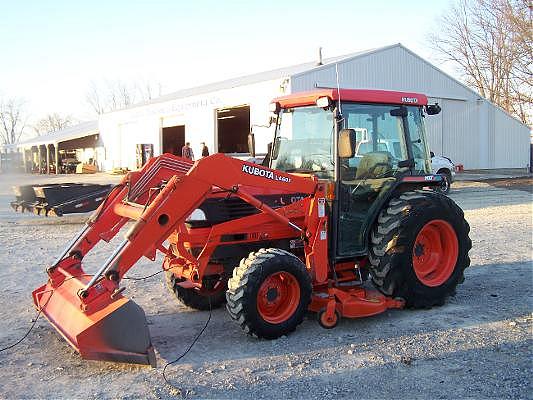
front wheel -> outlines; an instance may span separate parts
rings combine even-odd
[[[233,276],[228,283],[228,289],[226,293],[227,303],[226,307],[231,317],[236,321],[246,333],[261,338],[274,339],[291,332],[302,322],[311,299],[312,286],[310,276],[304,264],[293,254],[284,250],[273,248],[267,248],[251,254],[233,271]]]
[[[404,298],[408,307],[421,308],[442,305],[447,297],[455,293],[456,286],[464,280],[463,272],[470,264],[468,253],[471,247],[471,241],[469,237],[469,226],[464,217],[463,211],[450,199],[442,194],[429,191],[417,191],[405,193],[390,201],[387,207],[382,210],[371,236],[372,245],[369,257],[371,278],[379,290],[388,296]]]

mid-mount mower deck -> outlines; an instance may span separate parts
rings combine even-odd
[[[269,339],[293,332],[308,310],[317,312],[321,326],[332,329],[342,317],[356,318],[378,314],[389,308],[426,307],[442,304],[462,280],[471,244],[462,211],[449,198],[423,187],[441,185],[441,178],[430,174],[423,125],[423,115],[438,113],[438,105],[428,106],[426,96],[410,93],[356,90],[319,90],[279,98],[272,102],[276,131],[271,150],[262,166],[217,154],[193,162],[167,154],[151,159],[141,170],[129,173],[112,191],[48,270],[48,282],[33,292],[34,304],[83,358],[155,365],[155,357],[143,309],[122,295],[121,279],[142,256],[155,260],[157,250],[166,255],[163,264],[168,286],[181,302],[200,311],[226,303],[229,315],[250,335]],[[84,257],[100,240],[109,241],[130,221],[134,221],[122,242],[95,274],[86,275],[81,264]],[[377,289],[370,289],[364,282],[371,279]]]

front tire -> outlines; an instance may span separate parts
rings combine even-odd
[[[229,279],[226,295],[227,303],[226,307],[231,317],[236,321],[246,333],[259,338],[274,339],[294,331],[303,320],[310,302],[312,289],[311,279],[304,264],[292,253],[276,248],[267,248],[250,254],[233,272],[233,277]]]
[[[388,207],[382,210],[371,235],[372,244],[369,256],[371,277],[375,285],[380,291],[389,296],[404,298],[407,307],[418,308],[425,308],[437,305],[442,305],[447,297],[455,293],[456,286],[464,280],[463,272],[470,264],[468,253],[471,247],[471,241],[469,237],[469,226],[464,217],[463,211],[450,199],[442,194],[429,191],[416,191],[405,193],[390,201]]]

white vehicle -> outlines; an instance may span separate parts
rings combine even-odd
[[[445,182],[444,183],[440,190],[441,192],[446,194],[449,193],[451,184],[453,183],[455,176],[455,166],[450,158],[442,156],[437,156],[432,152],[430,152],[432,169],[433,174],[438,174],[443,176]]]

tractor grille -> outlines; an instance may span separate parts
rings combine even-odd
[[[193,228],[206,227],[236,219],[259,213],[258,209],[238,197],[232,197],[228,198],[211,198],[207,199],[201,204],[199,208],[204,211],[207,217],[207,221],[191,221],[187,223]],[[298,194],[279,194],[277,195],[269,195],[257,196],[257,198],[272,208],[277,208],[289,204],[294,201],[301,199],[304,195]]]
[[[220,205],[221,209],[227,216],[227,220],[231,220],[248,216],[260,212],[253,206],[239,198],[230,198],[223,200],[223,204]]]

